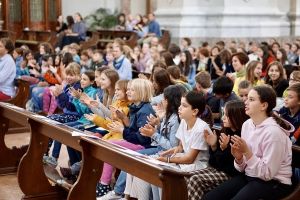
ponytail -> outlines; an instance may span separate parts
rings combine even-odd
[[[270,114],[270,118],[271,116],[276,122],[279,126],[287,130],[290,130],[292,127],[285,121],[279,116],[273,112],[271,112]]]

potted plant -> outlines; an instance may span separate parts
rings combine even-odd
[[[117,25],[117,12],[116,10],[113,14],[109,9],[102,8],[99,8],[93,13],[84,18],[85,21],[89,30],[92,31],[93,31],[101,29],[111,29]]]

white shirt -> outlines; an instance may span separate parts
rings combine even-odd
[[[205,141],[204,136],[204,131],[205,129],[212,133],[212,132],[208,124],[199,118],[198,117],[192,129],[188,130],[187,127],[187,123],[182,119],[176,134],[176,136],[181,142],[183,147],[184,153],[188,153],[191,149],[195,149],[200,150],[193,164],[180,164],[180,168],[185,171],[192,171],[201,169],[206,168],[208,163],[209,157],[209,149],[208,145]]]

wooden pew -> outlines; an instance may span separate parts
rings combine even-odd
[[[25,126],[26,122],[22,117],[20,123],[16,123],[16,121],[11,121],[1,116],[0,119],[1,124],[0,135],[0,170],[0,174],[12,173],[17,171],[18,164],[21,158],[25,153],[27,149],[28,145],[23,146],[19,148],[15,147],[9,148],[5,145],[4,139],[6,134],[13,133],[20,133],[29,132],[29,127]],[[15,83],[17,90],[15,97],[7,101],[7,103],[13,104],[16,106],[24,108],[29,95],[29,82],[19,79],[15,79]]]
[[[15,32],[8,30],[0,30],[0,38],[7,37],[11,39],[14,44],[15,44],[16,36],[16,32]]]
[[[92,32],[92,38],[87,41],[83,42],[81,42],[81,48],[84,49],[91,47],[96,47],[99,49],[105,49],[106,45],[111,42],[113,42],[114,39],[119,38],[123,39],[126,45],[131,46],[129,47],[134,48],[137,44],[138,36],[135,32],[129,31],[108,30],[97,30],[99,31]]]
[[[107,162],[116,166],[121,169],[126,171],[147,181],[163,188],[163,199],[187,199],[187,192],[184,177],[185,174],[174,169],[152,164],[142,159],[129,154],[122,150],[123,148],[106,142],[106,141],[75,137],[71,136],[73,129],[61,124],[52,124],[40,116],[30,112],[12,106],[4,103],[0,103],[0,116],[4,119],[11,120],[15,120],[19,123],[29,123],[31,128],[31,138],[28,150],[21,160],[18,170],[18,177],[19,185],[24,195],[23,199],[64,199],[66,198],[72,200],[95,199],[96,195],[95,190],[96,184],[99,180],[102,170],[103,162]],[[42,164],[42,157],[47,147],[49,137],[59,141],[77,150],[83,152],[83,166],[77,181],[69,192],[65,188],[61,188],[56,183],[53,187],[47,179],[53,180],[52,184],[56,182],[53,177],[48,177],[44,174],[50,175],[52,174],[43,171],[48,169]]]
[[[38,51],[38,47],[40,43],[47,42],[54,46],[56,42],[56,33],[49,30],[48,31],[36,30],[23,30],[21,38],[18,38],[15,43],[15,47],[19,47],[24,44],[29,46],[29,48],[33,51]]]

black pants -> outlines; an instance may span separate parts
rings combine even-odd
[[[280,199],[288,195],[292,190],[292,186],[290,185],[283,184],[275,180],[268,181],[264,181],[258,178],[249,177],[243,174],[243,175],[236,176],[220,185],[211,191],[206,194],[203,198],[203,200],[213,200],[220,199],[225,200],[229,199],[238,200],[252,200],[263,199],[265,200],[270,199],[274,200],[276,199]]]

